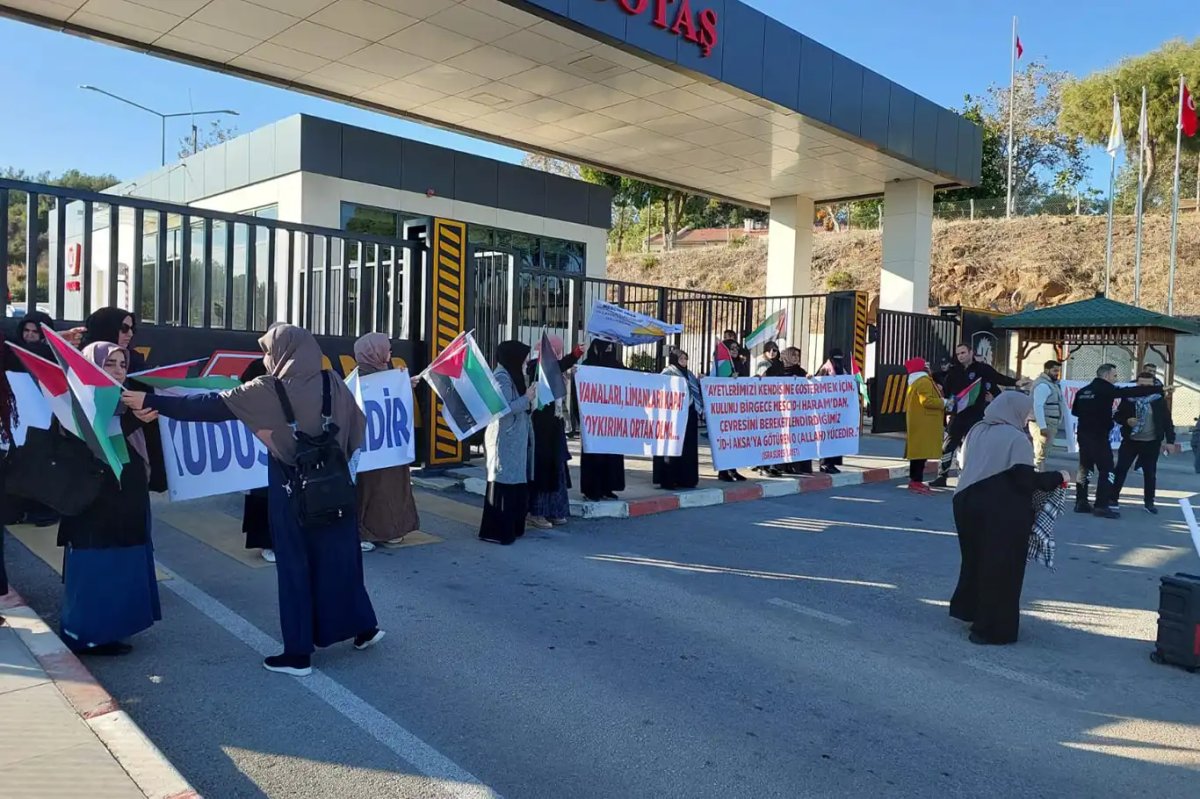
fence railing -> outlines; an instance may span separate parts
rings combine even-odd
[[[82,321],[96,308],[114,305],[134,311],[140,319],[157,325],[251,331],[281,320],[300,324],[320,335],[351,336],[379,329],[394,338],[419,338],[420,303],[413,279],[423,244],[271,219],[0,178],[0,272],[0,284],[8,297],[10,212],[23,205],[26,222],[14,249],[24,250],[25,282],[24,298],[27,308],[40,304],[59,320]]]

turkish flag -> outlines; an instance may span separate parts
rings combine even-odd
[[[1023,56],[1024,48],[1018,35],[1016,39],[1016,58],[1019,59]]]
[[[1196,135],[1198,128],[1198,122],[1195,101],[1185,84],[1183,90],[1180,118],[1182,129],[1186,136],[1192,137]]]

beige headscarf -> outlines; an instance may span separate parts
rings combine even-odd
[[[355,341],[353,349],[355,358],[360,374],[364,376],[391,369],[391,342],[386,334],[379,332],[372,332],[362,336]]]
[[[986,408],[983,420],[972,427],[965,440],[962,451],[963,467],[956,489],[956,493],[1018,465],[1034,465],[1033,447],[1028,431],[1028,421],[1033,409],[1031,396],[1019,391],[1003,391]]]
[[[124,354],[127,368],[129,363],[129,354],[127,350],[114,343],[99,341],[87,345],[82,351],[83,356],[102,369],[107,359],[115,350]],[[144,433],[139,426],[132,432],[126,435],[126,440],[131,448],[140,456],[149,472],[150,464]],[[124,405],[119,404],[115,415],[119,416],[128,410]]]
[[[322,353],[315,339],[307,330],[288,324],[275,324],[259,340],[268,374],[220,394],[230,411],[264,442],[273,456],[287,465],[295,465],[295,440],[283,412],[275,387],[276,382],[282,383],[294,412],[300,431],[317,436],[322,430]],[[348,457],[364,444],[366,423],[365,417],[342,380],[331,373],[331,416],[338,428],[337,439]]]

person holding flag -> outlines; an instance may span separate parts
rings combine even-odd
[[[100,436],[109,437],[107,452],[115,453],[123,462],[118,470],[104,470],[105,485],[93,503],[81,514],[61,517],[57,543],[64,548],[64,593],[60,620],[61,634],[68,647],[77,654],[112,656],[128,654],[133,647],[123,640],[147,629],[162,618],[153,553],[146,446],[143,429],[158,418],[154,411],[140,410],[129,414],[123,406],[95,396],[119,392],[127,377],[128,351],[114,343],[100,342],[87,345],[80,356],[63,341],[52,336],[51,343],[71,382],[72,406],[81,437],[95,450]],[[110,416],[99,418],[106,409]],[[97,415],[88,419],[89,410]]]
[[[560,414],[562,400],[566,395],[565,374],[576,364],[583,353],[583,347],[578,345],[568,354],[560,359],[550,337],[544,332],[536,353],[537,359],[530,362],[528,375],[537,388],[536,407],[531,416],[534,445],[534,457],[530,487],[529,524],[540,529],[566,524],[569,516],[568,489],[572,486],[568,465],[571,457],[568,450],[565,423]]]
[[[943,384],[943,393],[948,400],[954,400],[954,405],[950,408],[952,416],[946,430],[938,476],[929,485],[935,487],[946,487],[954,456],[971,427],[981,420],[987,405],[1002,387],[1018,387],[1018,380],[1002,374],[989,365],[976,360],[971,344],[961,343],[955,348],[955,361],[946,374]]]
[[[492,375],[508,412],[493,417],[487,424],[485,438],[487,489],[478,537],[484,541],[509,545],[524,534],[529,507],[529,487],[533,457],[533,436],[530,417],[537,394],[537,384],[527,386],[525,367],[531,348],[520,341],[510,340],[499,343],[496,352],[496,365]]]
[[[678,457],[655,457],[653,461],[653,482],[664,490],[693,489],[699,484],[698,433],[703,411],[703,398],[699,378],[688,369],[689,353],[674,348],[668,355],[668,365],[661,374],[682,378],[687,385],[689,398],[688,414],[681,452]]]

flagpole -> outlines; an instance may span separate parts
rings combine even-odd
[[[1179,84],[1179,105],[1177,111],[1177,133],[1173,184],[1170,249],[1168,297],[1167,315],[1172,315],[1177,254],[1177,230],[1180,184],[1180,167],[1181,141],[1183,126],[1184,77],[1181,73]]]
[[[1017,30],[1017,17],[1014,15],[1012,25],[1012,34],[1010,46],[1010,79],[1008,145],[1007,191],[1006,204],[1006,218],[1011,218],[1013,207],[1013,168],[1015,144],[1014,140],[1015,102],[1015,73]]]
[[[1134,306],[1140,306],[1140,282],[1142,245],[1144,178],[1145,148],[1145,139],[1147,123],[1143,124],[1147,114],[1146,101],[1146,88],[1142,87],[1142,96],[1141,115],[1139,119],[1138,182],[1135,209],[1136,220],[1135,247]]]
[[[1113,251],[1113,200],[1115,181],[1115,164],[1116,156],[1115,152],[1110,155],[1110,170],[1109,193],[1107,228],[1106,261],[1106,266],[1104,290],[1105,296],[1109,297]]]

